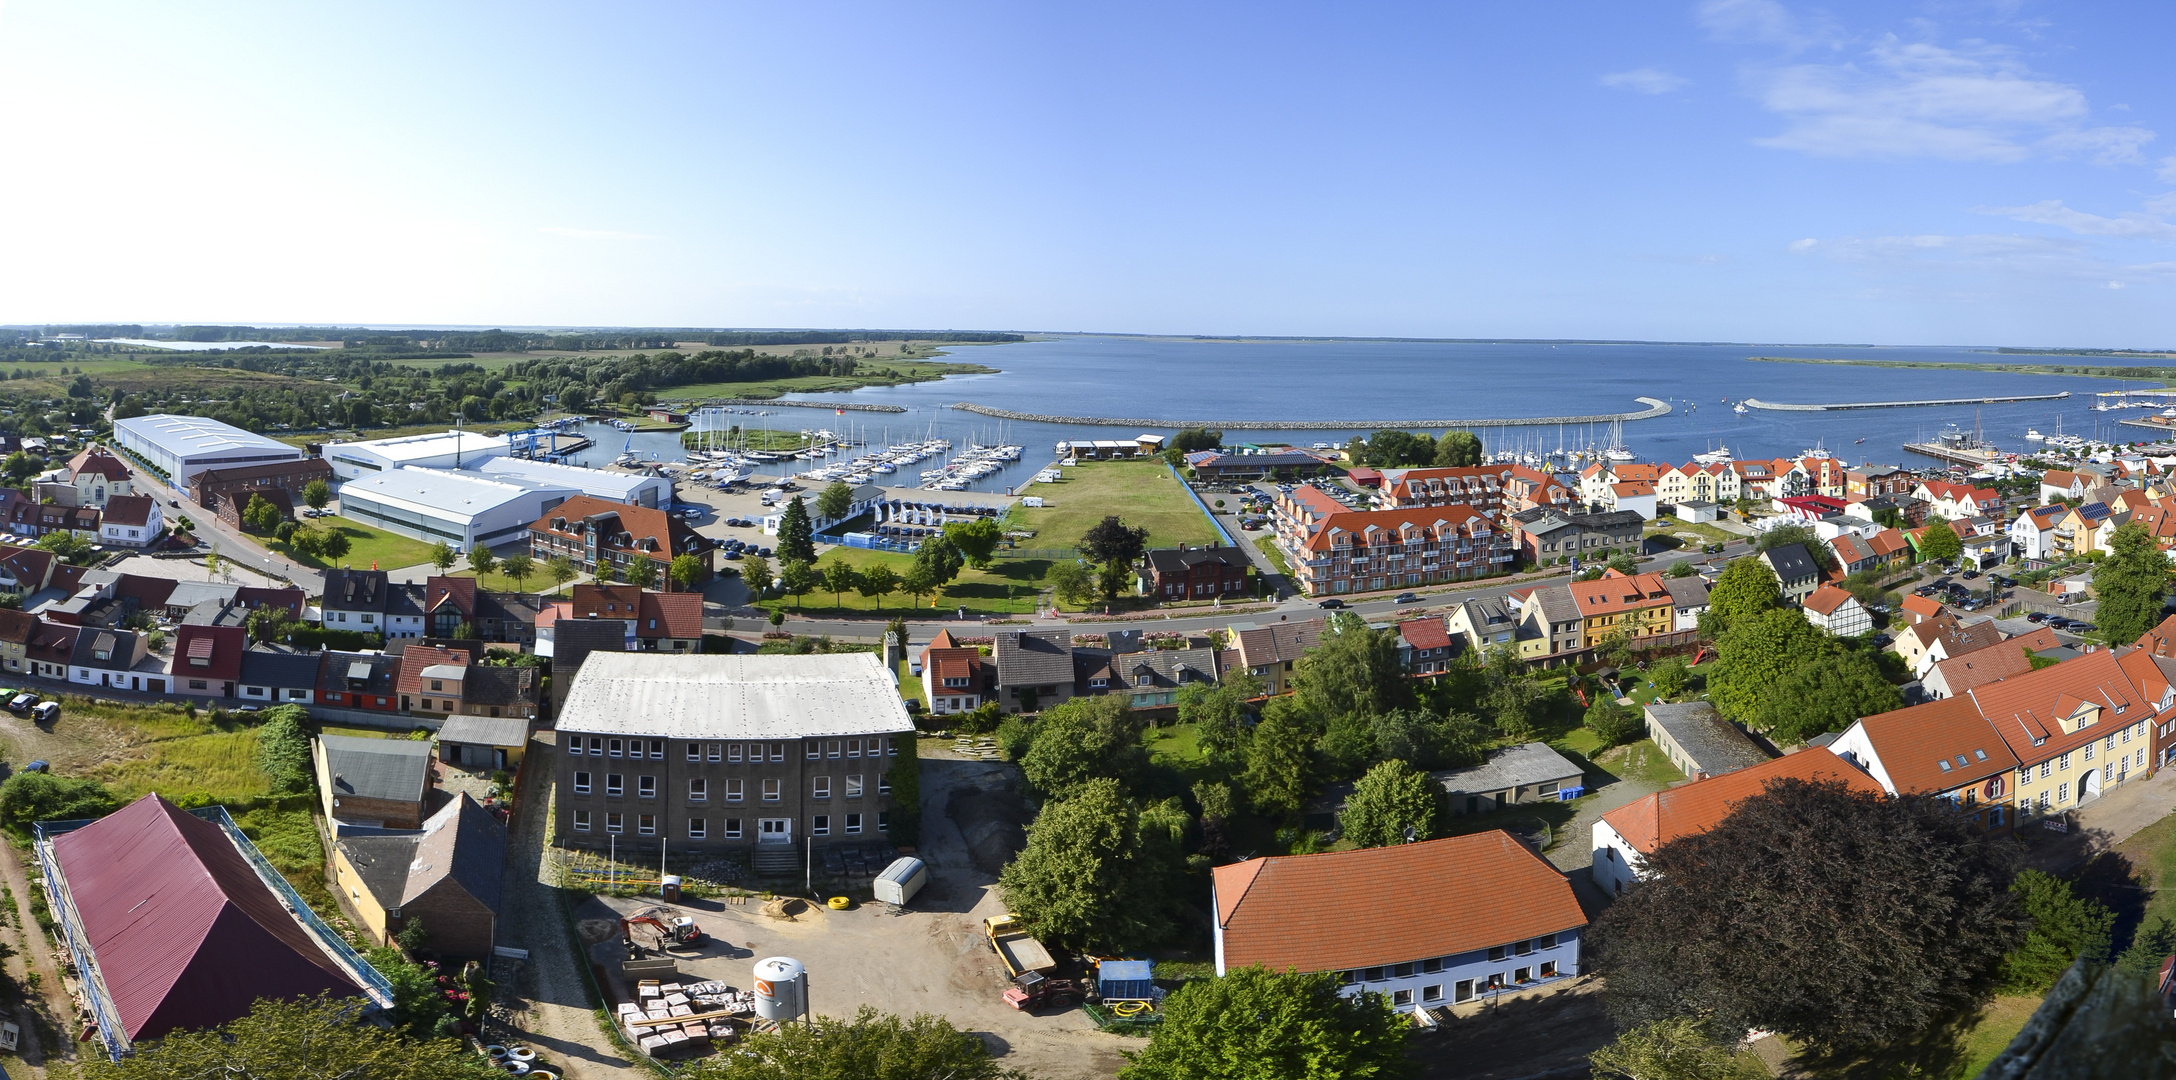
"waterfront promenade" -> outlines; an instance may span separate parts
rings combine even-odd
[[[952,404],[954,409],[1007,420],[1059,424],[1160,429],[1208,428],[1218,430],[1361,430],[1435,428],[1458,429],[1600,423],[1648,419],[1670,414],[1672,406],[1662,399],[1642,396],[1635,399],[1648,407],[1640,411],[1584,415],[1472,419],[1308,420],[1255,421],[1221,420],[1185,420],[1033,414],[964,402]]]
[[[2072,395],[2069,391],[2050,394],[1990,396],[1942,399],[1910,400],[1818,404],[1796,404],[1767,402],[1754,398],[1745,399],[1743,404],[1749,408],[1772,411],[1799,412],[1814,412],[1888,408],[1944,406],[1986,404],[2065,399]]]

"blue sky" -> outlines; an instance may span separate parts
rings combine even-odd
[[[1933,3],[1808,5],[1751,0],[1682,3],[965,5],[133,4],[0,1],[0,322],[87,320],[445,324],[958,327],[1196,334],[1583,337],[1751,341],[2176,346],[2176,117],[2165,57],[2176,7],[2158,4]]]

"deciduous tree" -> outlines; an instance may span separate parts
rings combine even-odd
[[[882,609],[882,598],[898,589],[898,575],[889,565],[878,563],[862,569],[856,589],[865,597],[875,600],[879,609]]]
[[[796,607],[800,606],[798,598],[821,583],[822,575],[811,563],[796,559],[788,559],[782,563],[779,585],[784,592],[796,598]]]
[[[515,583],[517,590],[523,589],[526,581],[536,572],[534,558],[527,551],[518,551],[501,561],[500,572]]]
[[[471,548],[467,555],[468,564],[479,577],[490,574],[497,565],[498,561],[488,546],[479,542]]]
[[[964,566],[964,557],[956,546],[943,533],[925,537],[915,553],[915,565],[926,571],[931,584],[930,591],[943,587],[956,579]]]
[[[1260,719],[1246,743],[1246,764],[1240,780],[1250,802],[1258,812],[1272,817],[1298,813],[1312,790],[1311,748],[1316,735],[1290,696],[1278,696],[1265,703]]]
[[[1948,522],[1937,519],[1928,525],[1920,538],[1918,554],[1922,560],[1940,562],[1958,559],[1962,554],[1962,542]]]
[[[967,564],[977,569],[987,569],[992,563],[995,551],[1003,536],[1003,529],[995,517],[979,517],[969,522],[953,522],[944,526],[943,533],[961,553]]]
[[[2111,553],[2093,570],[2093,588],[2098,600],[2096,624],[2103,637],[2112,644],[2130,644],[2158,623],[2169,588],[2170,563],[2141,523],[2132,520],[2118,527],[2110,538]]]
[[[347,556],[352,548],[352,542],[346,531],[336,527],[322,530],[322,538],[317,545],[319,554],[324,558],[331,561],[337,561]]]
[[[1085,604],[1095,595],[1096,587],[1094,572],[1085,564],[1075,559],[1058,559],[1051,564],[1045,575],[1045,580],[1062,603],[1073,606]]]
[[[759,599],[767,592],[774,582],[773,571],[769,560],[759,556],[749,556],[741,562],[741,576],[753,598]]]
[[[1141,739],[1142,724],[1121,696],[1103,695],[1084,698],[1072,698],[1043,712],[1036,722],[1033,743],[1019,762],[1022,776],[1032,787],[1050,797],[1063,798],[1095,779],[1113,779],[1128,793],[1139,792],[1148,769],[1148,755]]]
[[[1481,440],[1473,432],[1462,430],[1445,431],[1437,442],[1434,463],[1437,467],[1470,467],[1482,465],[1483,451]]]
[[[1598,1077],[1610,1080],[1767,1080],[1771,1073],[1757,1055],[1740,1051],[1712,1040],[1695,1017],[1683,1016],[1638,1026],[1619,1035],[1617,1040],[1588,1056]]]
[[[1760,692],[1758,710],[1745,718],[1781,745],[1798,743],[1827,732],[1841,732],[1861,717],[1882,714],[1905,706],[1899,690],[1885,679],[1874,657],[1829,640],[1814,643],[1782,677]]]
[[[456,555],[448,544],[443,541],[438,541],[433,545],[428,556],[428,561],[433,564],[442,575],[452,567],[456,559]]]
[[[1708,679],[1709,696],[1719,710],[1730,717],[1750,722],[1759,716],[1764,700],[1773,687],[1811,655],[1815,655],[1830,645],[1824,634],[1809,623],[1797,608],[1776,608],[1733,619],[1730,628],[1717,638],[1718,661]]]
[[[700,558],[692,554],[682,554],[673,558],[669,566],[668,577],[671,583],[682,591],[692,590],[708,575],[708,569]]]
[[[853,487],[843,481],[833,481],[818,495],[816,509],[828,522],[836,522],[845,517],[852,507],[853,497]]]
[[[1738,621],[1780,607],[1783,601],[1780,585],[1773,571],[1761,560],[1751,557],[1742,557],[1728,562],[1709,593],[1709,611],[1701,616],[1701,631],[1711,638],[1718,638]]]
[[[302,494],[305,502],[311,509],[322,510],[329,503],[331,495],[329,485],[322,479],[315,479],[306,484]]]
[[[1026,1074],[1005,1068],[992,1060],[983,1040],[958,1030],[945,1019],[924,1014],[906,1019],[863,1006],[853,1020],[819,1016],[810,1024],[792,1024],[746,1036],[733,1052],[700,1059],[680,1071],[687,1080],[988,1080],[1029,1080]]]
[[[1441,792],[1426,773],[1420,772],[1402,760],[1392,759],[1377,764],[1357,780],[1340,817],[1344,837],[1363,847],[1386,846],[1405,842],[1410,829],[1414,840],[1433,839],[1441,817]]]
[[[1260,967],[1237,968],[1220,977],[1190,980],[1165,1001],[1163,1022],[1155,1027],[1144,1050],[1126,1053],[1129,1063],[1119,1070],[1118,1080],[1395,1080],[1413,1075],[1418,1069],[1406,1053],[1408,1021],[1393,1010],[1387,997],[1378,993],[1342,994],[1342,979],[1337,972],[1273,973]]]
[[[453,1038],[420,1039],[398,1030],[359,1021],[353,1001],[321,997],[304,1000],[259,999],[247,1014],[217,1029],[177,1031],[137,1046],[135,1052],[115,1063],[93,1054],[81,1066],[87,1080],[171,1080],[183,1077],[231,1077],[255,1080],[315,1080],[334,1076],[347,1080],[490,1080],[503,1075]]]
[[[580,572],[567,556],[553,556],[545,562],[545,573],[553,581],[555,592],[578,576]]]
[[[1639,711],[1621,704],[1607,690],[1595,693],[1593,702],[1584,715],[1584,725],[1592,731],[1605,749],[1632,741],[1638,737],[1644,726],[1644,717]]]
[[[822,571],[824,586],[834,592],[835,600],[835,607],[842,606],[844,593],[848,591],[857,591],[861,580],[859,571],[850,563],[840,557],[825,565]]]
[[[1825,571],[1837,567],[1837,558],[1832,548],[1808,525],[1791,523],[1771,526],[1755,537],[1751,544],[1751,551],[1756,554],[1794,545],[1804,548],[1810,558]]]
[[[1100,582],[1105,600],[1110,601],[1116,598],[1131,567],[1144,553],[1148,533],[1145,527],[1125,525],[1116,515],[1106,517],[1081,537],[1078,548],[1084,558],[1101,567]]]
[[[1134,950],[1169,936],[1171,897],[1166,884],[1180,868],[1160,859],[1165,847],[1142,843],[1139,809],[1113,778],[1097,778],[1075,788],[1069,797],[1047,802],[1028,829],[1026,847],[1002,870],[998,885],[1007,906],[1037,934],[1058,945],[1097,952]]]
[[[934,592],[939,586],[930,568],[918,559],[901,574],[900,590],[914,597],[918,606],[921,598]]]
[[[1782,779],[1742,802],[1714,829],[1666,842],[1645,858],[1646,879],[1618,899],[1593,927],[1590,957],[1607,982],[1606,1003],[1619,1025],[1632,1026],[1695,1014],[1712,1038],[1735,1040],[1751,1027],[1773,1030],[1826,1051],[1855,1051],[1899,1043],[1979,1003],[1994,989],[2003,956],[2022,938],[2026,926],[2009,891],[2015,858],[2006,841],[1980,834],[1952,805],[1938,798],[1852,790],[1842,784]]]
[[[659,581],[660,573],[657,563],[648,557],[638,554],[631,559],[624,571],[625,581],[642,589],[652,589]]]

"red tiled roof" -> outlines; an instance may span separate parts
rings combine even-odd
[[[930,648],[924,652],[925,670],[942,686],[942,680],[955,678],[968,680],[970,688],[979,685],[982,666],[982,660],[979,649],[971,647]]]
[[[1851,593],[1843,589],[1824,584],[1813,591],[1805,600],[1802,605],[1805,610],[1826,616],[1833,614],[1847,602],[1854,599]]]
[[[1917,595],[1916,593],[1905,597],[1902,603],[1902,610],[1908,614],[1915,615],[1923,619],[1936,617],[1942,614],[1944,607],[1941,602],[1930,597]]]
[[[1226,969],[1255,965],[1306,972],[1367,967],[1456,954],[1583,927],[1587,921],[1564,875],[1501,830],[1416,843],[1309,855],[1258,858],[1213,869],[1216,916],[1222,928]],[[1446,903],[1446,883],[1483,902]]]
[[[1566,585],[1582,617],[1630,611],[1670,604],[1672,600],[1666,581],[1661,575],[1652,573],[1625,575],[1612,571],[1600,578],[1584,582],[1571,582]]]
[[[426,646],[411,645],[402,653],[396,683],[396,693],[411,694],[422,692],[422,672],[426,667],[445,665],[466,668],[470,661],[469,652],[463,649],[450,649],[443,646]]]
[[[16,644],[27,644],[36,631],[38,622],[36,617],[15,609],[0,609],[0,641]]]
[[[2119,727],[2146,718],[2151,711],[2109,650],[2096,650],[2072,660],[1975,688],[1969,696],[2020,760],[2035,761],[2071,750]],[[2063,721],[2088,702],[2101,708],[2100,721],[2065,735]],[[2039,747],[2032,746],[2035,738],[2047,740]]]
[[[231,681],[239,678],[243,652],[247,647],[247,633],[245,627],[184,624],[177,631],[175,650],[176,662],[171,666],[174,678],[202,678],[214,680]],[[195,659],[206,660],[204,667],[190,663]]]
[[[2007,639],[2009,643],[2017,645],[2024,649],[2036,652],[2063,647],[2062,643],[2052,630],[2044,626],[2037,626],[2029,632]]]
[[[1741,800],[1763,792],[1772,779],[1839,780],[1856,789],[1880,794],[1882,787],[1823,747],[1791,754],[1719,776],[1657,792],[1604,814],[1602,820],[1610,824],[1637,852],[1650,853],[1671,840],[1704,832],[1720,823]]]
[[[72,658],[73,649],[82,628],[74,626],[49,622],[41,620],[26,646],[26,658],[46,663],[66,665]]]
[[[1334,534],[1342,533],[1354,536],[1354,546],[1365,546],[1370,536],[1384,536],[1383,543],[1390,542],[1388,537],[1402,537],[1402,530],[1409,527],[1424,533],[1440,529],[1439,535],[1454,534],[1459,528],[1478,526],[1485,529],[1491,523],[1489,516],[1467,506],[1452,506],[1373,511],[1340,511],[1319,519],[1304,546],[1311,551],[1327,551],[1333,547]]]
[[[587,517],[606,514],[618,516],[618,526],[615,532],[629,534],[632,546],[611,542],[603,546],[613,550],[638,551],[660,561],[668,561],[677,554],[706,552],[712,548],[713,542],[697,533],[683,522],[657,509],[613,502],[586,495],[577,495],[556,506],[530,525],[531,532],[545,532],[572,538],[581,536],[573,529]],[[642,541],[655,540],[656,551],[642,549]],[[565,521],[567,528],[554,528],[554,522]]]
[[[102,447],[94,446],[82,450],[67,463],[71,478],[87,472],[102,476],[111,481],[126,481],[129,476],[125,464]]]
[[[629,620],[639,638],[696,638],[701,636],[701,594],[649,592],[628,584],[587,584],[574,586],[571,612],[584,617]]]
[[[150,496],[132,495],[110,496],[104,509],[104,521],[109,524],[124,526],[147,526],[157,504]]]
[[[2032,667],[2027,649],[2013,640],[2006,640],[1991,646],[1947,658],[1934,666],[1939,671],[1950,695],[1961,695],[1976,687],[2031,671]]]
[[[1960,695],[1860,719],[1859,723],[1894,788],[1901,794],[1935,794],[1955,790],[2018,768],[2019,760],[1967,696]]]
[[[2176,655],[2172,650],[2172,642],[2176,642],[2176,614],[2168,617],[2142,635],[2135,643],[2141,649],[2154,655],[2165,656]]]
[[[1877,555],[1886,558],[1893,558],[1910,550],[1910,545],[1900,530],[1893,528],[1886,528],[1869,539],[1869,545]]]
[[[427,613],[434,613],[441,607],[449,605],[465,618],[475,616],[477,584],[476,578],[432,575],[427,578],[424,608]]]
[[[1445,620],[1441,617],[1428,617],[1398,623],[1398,631],[1406,643],[1416,649],[1433,649],[1449,647],[1451,641]]]

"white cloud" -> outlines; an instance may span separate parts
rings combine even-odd
[[[559,226],[547,226],[537,230],[547,234],[576,239],[610,241],[656,240],[660,237],[643,234],[611,230],[590,230]]]
[[[2126,287],[2126,283],[2119,280],[2112,280],[2105,283],[2105,288],[2112,290],[2119,290]]]
[[[1602,75],[1599,81],[1604,86],[1653,95],[1666,94],[1687,85],[1689,80],[1666,71],[1649,67]]]
[[[2158,179],[2164,182],[2176,184],[2176,156],[2171,156],[2162,159],[2157,173]]]
[[[2123,288],[2127,281],[2176,279],[2176,262],[2126,264],[2101,257],[2086,242],[2065,237],[1994,234],[1949,235],[1921,234],[1840,238],[1821,241],[1818,246],[1793,244],[1793,251],[1817,251],[1830,260],[1872,271],[1957,274],[1975,272],[2044,281],[2068,281],[2103,288]]]
[[[1976,212],[2012,218],[2016,220],[2056,226],[2083,235],[2176,241],[2176,226],[2147,213],[2129,212],[2113,217],[2099,216],[2069,208],[2059,200],[2045,200],[2025,206],[1976,208]]]
[[[1818,246],[1820,242],[1814,238],[1804,238],[1792,242],[1789,246],[1789,250],[1794,253],[1802,254],[1811,250]]]
[[[1950,47],[1886,34],[1854,54],[1833,59],[1749,64],[1743,71],[1743,79],[1763,106],[1787,120],[1786,129],[1757,143],[1823,157],[1932,158],[1966,161],[2018,161],[2033,157],[2087,157],[2101,164],[2136,163],[2155,132],[2137,125],[2094,125],[2087,97],[2077,86],[2032,71],[2012,48],[1979,40]],[[1844,42],[1834,35],[1811,30],[1774,0],[1717,0],[1702,8],[1702,19],[1719,39],[1779,46],[1786,58],[1819,43],[1841,51]],[[1922,25],[1914,33],[1932,34],[1932,26]]]

